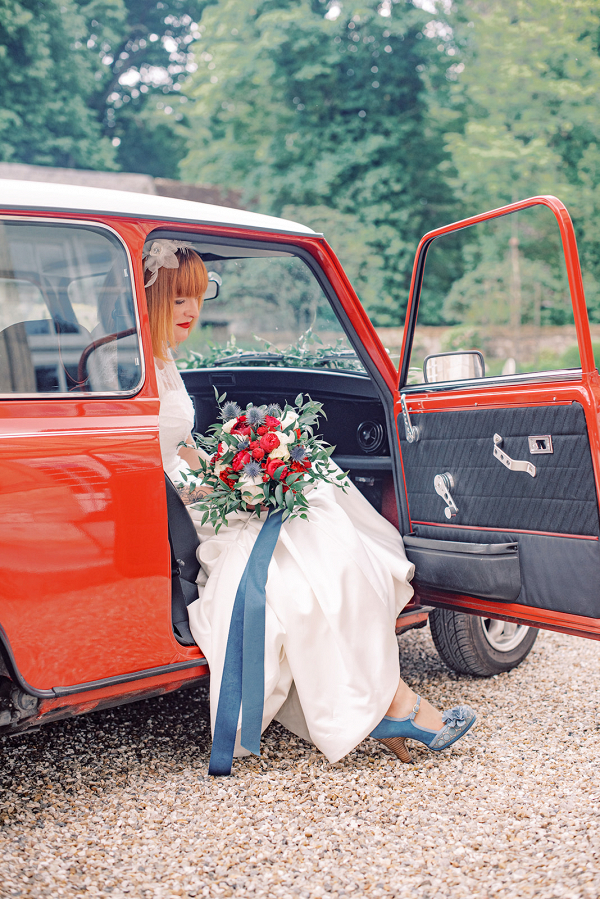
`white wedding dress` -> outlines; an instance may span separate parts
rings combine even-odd
[[[265,678],[263,729],[275,718],[295,734],[313,742],[331,762],[337,761],[360,743],[383,718],[394,696],[400,677],[395,620],[414,592],[409,583],[415,569],[405,556],[401,537],[395,528],[378,514],[352,483],[348,483],[347,491],[322,483],[310,493],[309,521],[295,519],[284,522],[269,568],[266,591]],[[216,535],[212,526],[201,526],[201,514],[188,507],[200,540],[198,555],[202,568],[199,580],[200,597],[188,607],[191,632],[210,664],[211,719],[214,726],[232,608],[240,579],[262,523],[251,513],[235,513]],[[164,469],[177,486],[184,484],[180,474],[189,467],[177,454],[177,445],[191,433],[194,417],[193,405],[173,361],[157,371],[160,401],[159,430]],[[239,744],[239,729],[235,756],[248,754]]]

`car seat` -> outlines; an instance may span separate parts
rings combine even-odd
[[[199,595],[196,581],[200,568],[196,553],[199,543],[197,533],[186,507],[169,477],[165,473],[169,539],[171,550],[172,610],[172,625],[174,634],[179,643],[186,646],[195,645],[195,641],[190,631],[187,608]]]

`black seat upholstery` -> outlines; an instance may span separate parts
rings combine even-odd
[[[169,534],[171,550],[172,608],[172,625],[176,639],[183,645],[196,645],[189,627],[187,608],[199,595],[196,581],[200,568],[196,553],[199,541],[195,528],[187,510],[171,480],[165,473]]]

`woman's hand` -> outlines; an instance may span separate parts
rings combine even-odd
[[[203,449],[194,446],[191,435],[189,435],[186,441],[186,445],[179,446],[178,451],[179,456],[188,464],[193,471],[197,471],[201,468],[199,460],[209,461],[210,457]]]

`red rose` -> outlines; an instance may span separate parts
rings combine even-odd
[[[264,474],[262,477],[262,481],[264,482],[268,482],[270,479],[269,475],[268,474]]]
[[[280,441],[278,437],[273,433],[269,432],[262,436],[260,440],[260,446],[266,453],[270,453],[272,451],[280,445]]]
[[[257,430],[257,434],[258,436],[262,436],[268,433],[268,428],[264,426],[260,426]]]
[[[251,461],[251,455],[246,451],[239,451],[234,457],[232,461],[231,465],[234,471],[239,472],[244,466],[246,464]]]
[[[259,461],[263,459],[265,455],[265,451],[258,446],[255,446],[252,450],[252,456],[254,460]]]
[[[274,477],[275,473],[277,469],[284,465],[283,461],[279,459],[274,460],[270,460],[265,464],[265,469],[270,478]]]
[[[228,476],[233,473],[233,468],[226,468],[218,477],[232,490],[235,485],[235,481],[231,480],[232,479]]]
[[[305,470],[304,465],[300,462],[293,462],[290,467],[293,472],[304,472]]]
[[[280,427],[280,422],[275,416],[265,415],[265,425],[271,429],[275,429]]]
[[[305,458],[302,463],[305,469],[307,470],[311,468],[311,463],[310,459],[306,458]]]
[[[301,430],[300,428],[296,428],[295,431],[295,433],[298,439],[299,438],[301,437]]]
[[[289,469],[286,465],[280,473],[280,480],[282,480],[286,478],[290,473]]]

